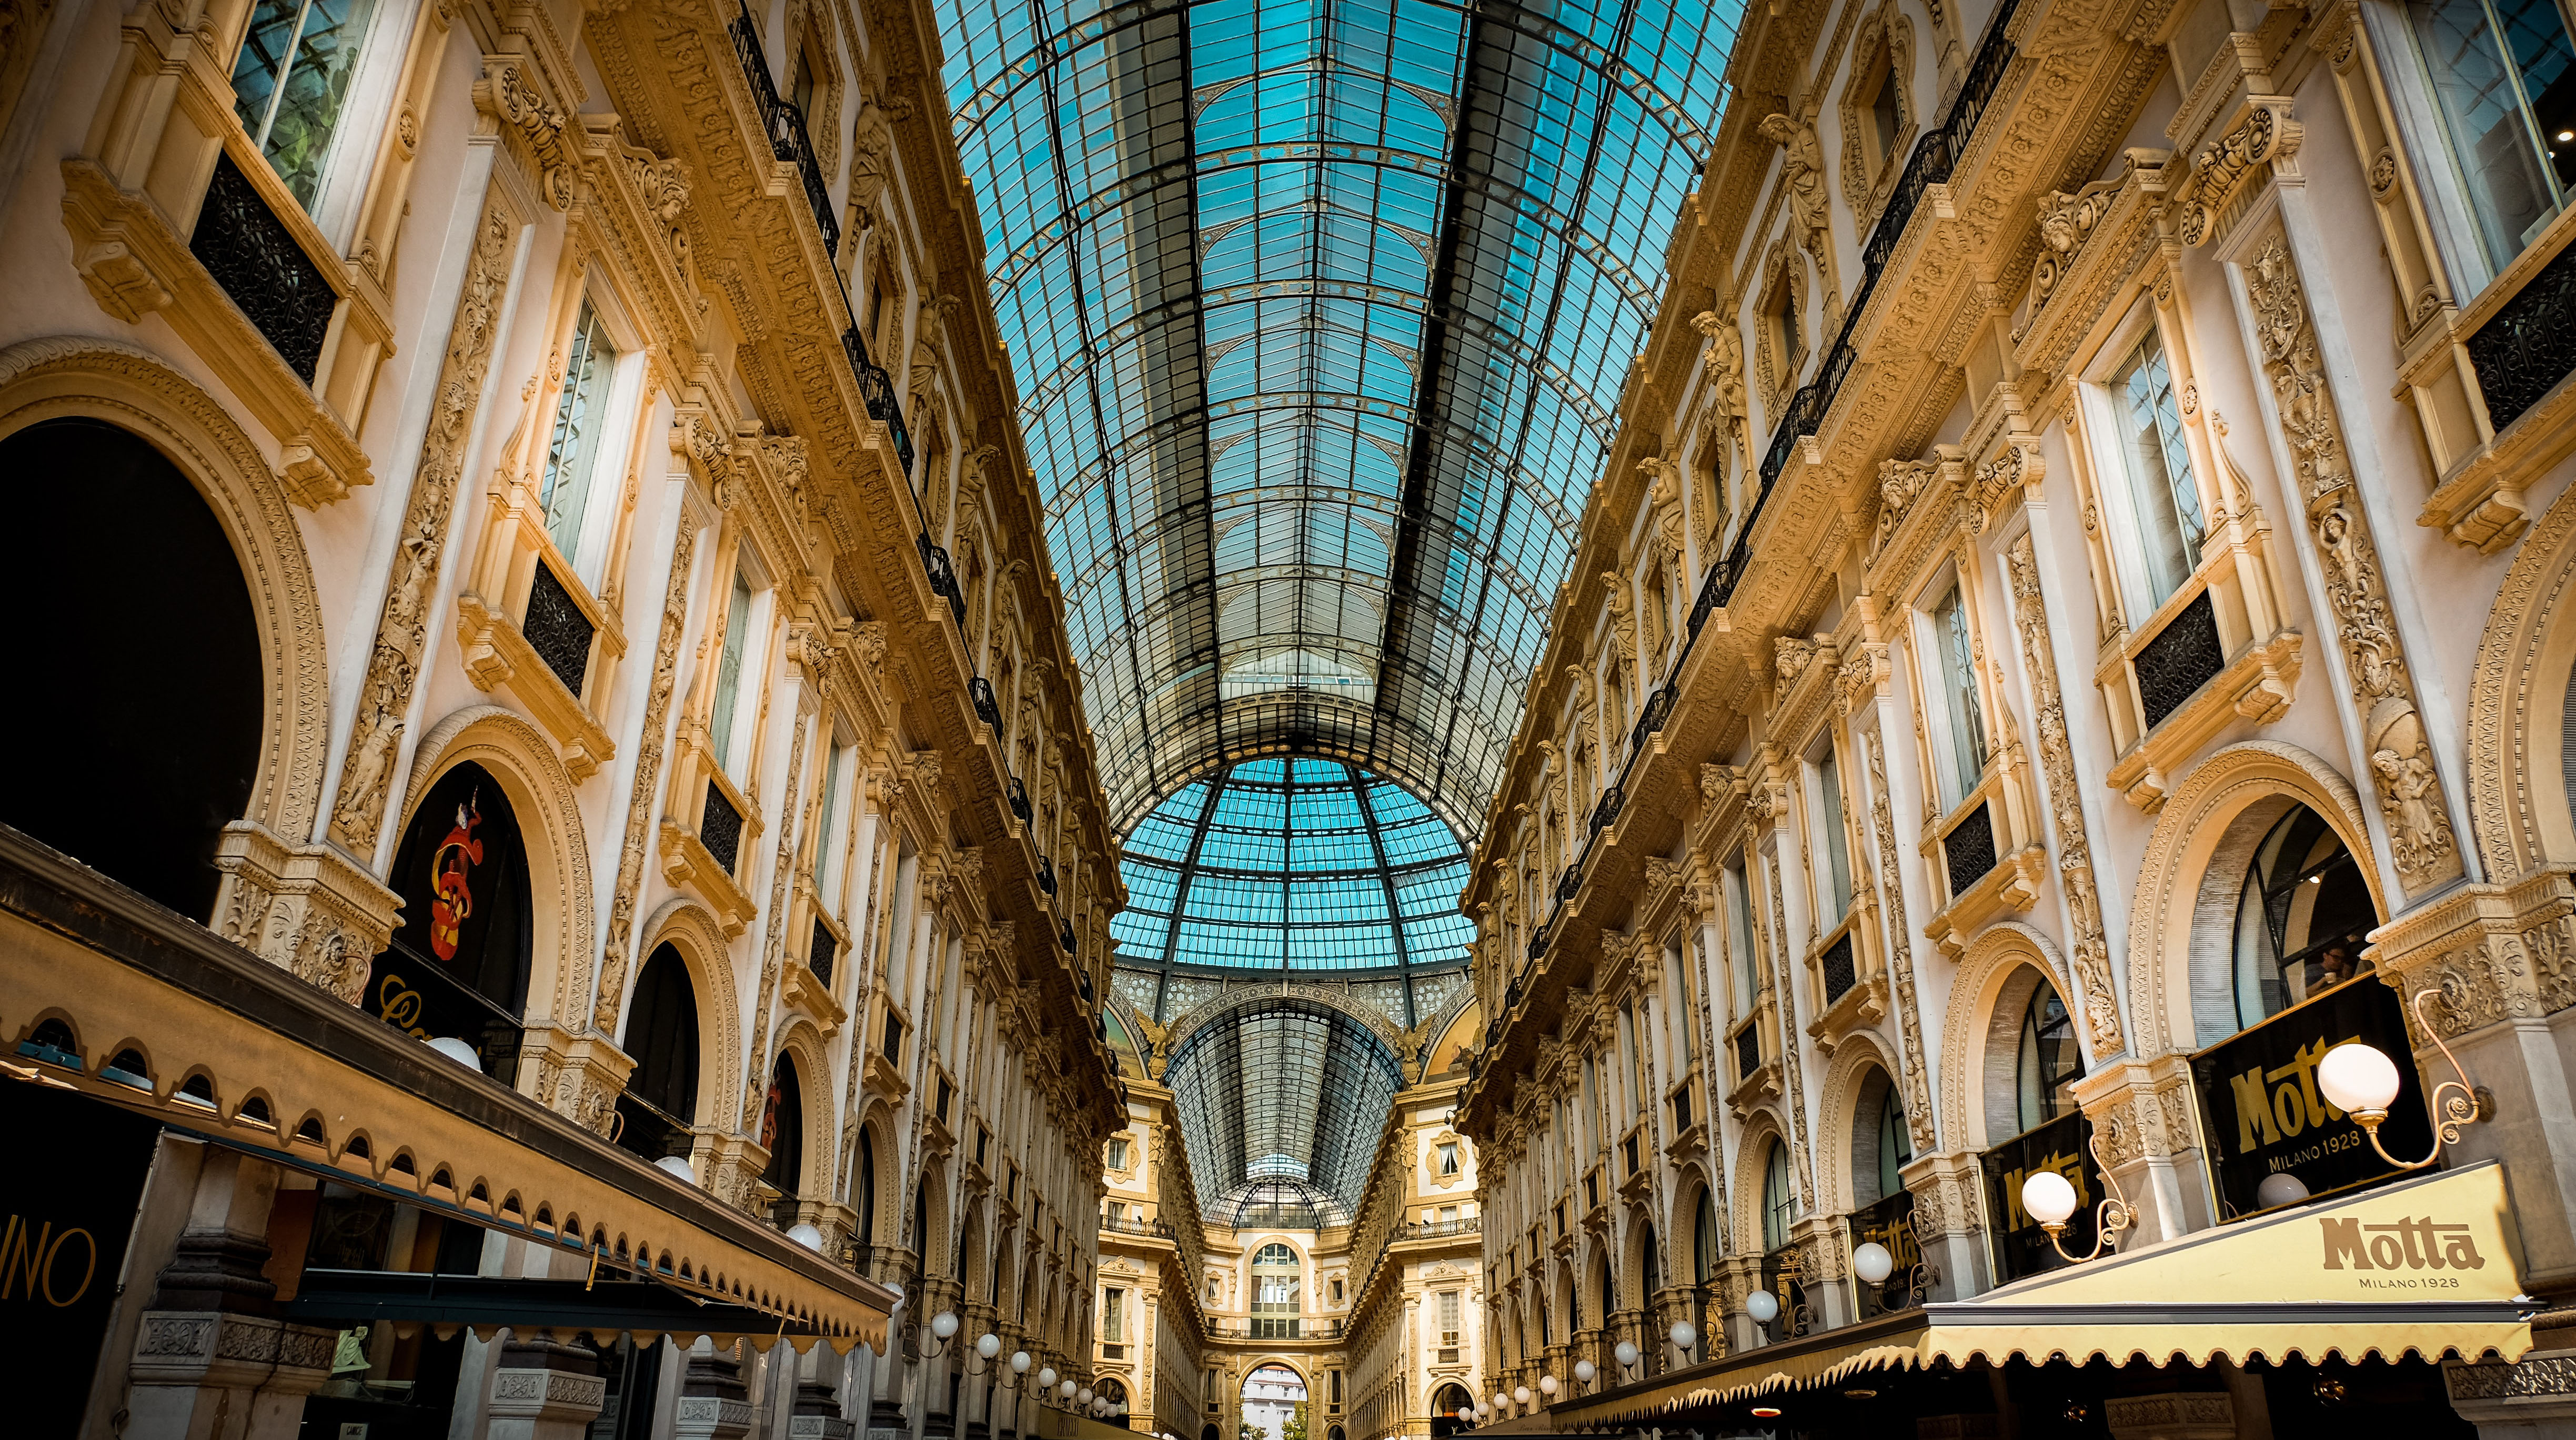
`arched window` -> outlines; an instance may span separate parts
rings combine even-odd
[[[2296,805],[2267,831],[2250,862],[2239,900],[2234,945],[2236,1020],[2241,1030],[2359,974],[2367,933],[2379,920],[2365,879],[2335,831],[2313,810]]]
[[[2016,1070],[2016,1111],[2020,1129],[2024,1132],[2075,1110],[2071,1084],[2081,1073],[2081,1060],[2071,1018],[2053,985],[2043,979],[2034,990],[2022,1021]]]
[[[413,814],[395,861],[391,882],[404,898],[403,925],[373,965],[363,1007],[419,1038],[456,1037],[476,1046],[486,1072],[509,1083],[515,1076],[533,945],[529,878],[524,844],[509,800],[493,774],[468,761],[452,767],[433,784]]]
[[[1787,1147],[1776,1136],[1770,1143],[1764,1168],[1762,1226],[1765,1252],[1777,1251],[1789,1243],[1791,1227],[1796,1218],[1797,1205]]]
[[[1618,1308],[1617,1273],[1605,1254],[1596,1259],[1596,1273],[1599,1321],[1606,1326]]]
[[[1905,1114],[1900,1096],[1891,1083],[1886,1092],[1877,1129],[1877,1167],[1878,1199],[1890,1196],[1905,1188],[1900,1169],[1914,1158]]]
[[[859,1155],[858,1159],[857,1238],[860,1244],[875,1244],[875,1233],[877,1178],[877,1164],[872,1131],[863,1128],[858,1137]]]
[[[771,1212],[773,1222],[782,1226],[794,1224],[803,1178],[804,1118],[802,1114],[801,1086],[792,1057],[782,1053],[775,1064],[767,1098],[760,1138],[762,1145],[771,1155],[762,1180],[779,1193]]]
[[[1721,1254],[1721,1246],[1712,1192],[1703,1187],[1698,1197],[1694,1220],[1693,1242],[1694,1280],[1704,1286],[1712,1279]]]
[[[13,622],[12,657],[15,673],[57,681],[0,708],[0,743],[20,761],[0,798],[0,819],[194,920],[210,918],[220,877],[212,862],[221,826],[245,816],[263,752],[265,679],[257,621],[234,546],[194,486],[161,452],[132,432],[88,419],[56,419],[24,428],[0,441],[0,470],[12,508],[0,588]]]
[[[640,971],[622,1043],[637,1065],[616,1105],[623,1120],[618,1136],[619,1145],[648,1160],[690,1154],[696,1113],[701,1040],[693,985],[684,960],[667,941],[655,948]]]
[[[1295,1251],[1285,1243],[1273,1242],[1261,1248],[1253,1258],[1254,1299],[1251,1306],[1253,1334],[1262,1338],[1295,1338],[1301,1309],[1301,1266]]]

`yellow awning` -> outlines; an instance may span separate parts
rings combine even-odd
[[[2422,1356],[2518,1360],[2532,1348],[2528,1316],[2536,1306],[2521,1290],[2517,1234],[2499,1163],[2483,1162],[2386,1186],[2333,1204],[2301,1208],[2190,1235],[2015,1282],[1967,1301],[1941,1304],[1715,1360],[1643,1384],[1551,1406],[1546,1428],[1560,1430],[1622,1424],[1772,1392],[1830,1383],[1864,1370],[2025,1360],[2189,1362]]]
[[[2521,1294],[2517,1236],[2499,1163],[2486,1161],[2393,1184],[2336,1203],[2288,1210],[2014,1282],[1969,1301],[1926,1307],[1930,1326],[1917,1346],[1917,1362],[2022,1359],[2189,1361],[2307,1358],[2497,1353],[2510,1361],[2529,1351],[2529,1299]]]

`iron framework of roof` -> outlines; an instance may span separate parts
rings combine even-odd
[[[1174,967],[1235,979],[1260,970],[1329,974],[1334,979],[1398,978],[1465,965],[1474,927],[1454,906],[1470,862],[1446,822],[1401,786],[1340,761],[1266,756],[1189,783],[1130,831],[1123,862],[1131,903],[1112,923],[1121,965],[1168,971]],[[1419,1023],[1408,982],[1397,1023]]]
[[[1180,1113],[1185,1152],[1208,1219],[1225,1221],[1250,1184],[1276,1187],[1283,1174],[1279,1159],[1303,1166],[1304,1175],[1285,1174],[1337,1201],[1344,1217],[1355,1213],[1387,1117],[1403,1084],[1400,1062],[1369,1027],[1349,1014],[1312,1000],[1286,997],[1227,1013],[1188,1036],[1165,1073]]]
[[[1726,96],[1720,72],[1740,9],[1646,0],[1152,0],[1106,8],[941,0],[948,92],[987,234],[995,305],[1024,387],[1020,400],[1112,811],[1121,831],[1195,777],[1249,754],[1337,755],[1404,782],[1470,840],[1501,772],[1586,494],[1608,454],[1617,395],[1661,299],[1663,247]]]

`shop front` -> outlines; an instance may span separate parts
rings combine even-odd
[[[675,1159],[653,1164],[495,1077],[510,1043],[451,1056],[375,1010],[353,1005],[14,835],[0,830],[0,1023],[16,1044],[0,1061],[22,1160],[0,1182],[0,1315],[18,1375],[12,1394],[25,1434],[106,1434],[102,1418],[125,1413],[130,1434],[200,1433],[226,1416],[259,1415],[265,1433],[363,1434],[374,1440],[449,1435],[460,1404],[624,1438],[681,1395],[741,1405],[740,1363],[783,1344],[796,1354],[883,1347],[893,1295],[700,1188]]]
[[[1695,1429],[1707,1433],[1883,1433],[1926,1425],[1953,1435],[1995,1434],[2003,1411],[2051,1416],[2045,1432],[2107,1436],[2189,1433],[2207,1436],[2310,1433],[2318,1426],[2369,1425],[2375,1433],[2474,1434],[2444,1398],[2443,1361],[2517,1360],[2533,1346],[2515,1224],[2500,1165],[2484,1162],[2250,1216],[2238,1223],[2026,1276],[1970,1300],[1912,1308],[1551,1407],[1549,1430]]]

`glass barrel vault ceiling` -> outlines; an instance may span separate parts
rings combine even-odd
[[[1601,472],[1619,390],[1659,303],[1666,243],[1716,124],[1740,0],[1152,0],[1111,8],[1087,0],[940,0],[947,91],[986,236],[993,298],[1020,385],[1025,429],[1116,827],[1232,758],[1281,750],[1342,756],[1403,783],[1471,839],[1499,777],[1588,487]]]
[[[1271,758],[1240,762],[1216,776],[1189,782],[1140,821],[1126,839],[1124,869],[1130,904],[1111,924],[1122,962],[1233,967],[1349,970],[1464,964],[1474,925],[1456,909],[1469,863],[1450,827],[1403,787],[1335,760]]]

